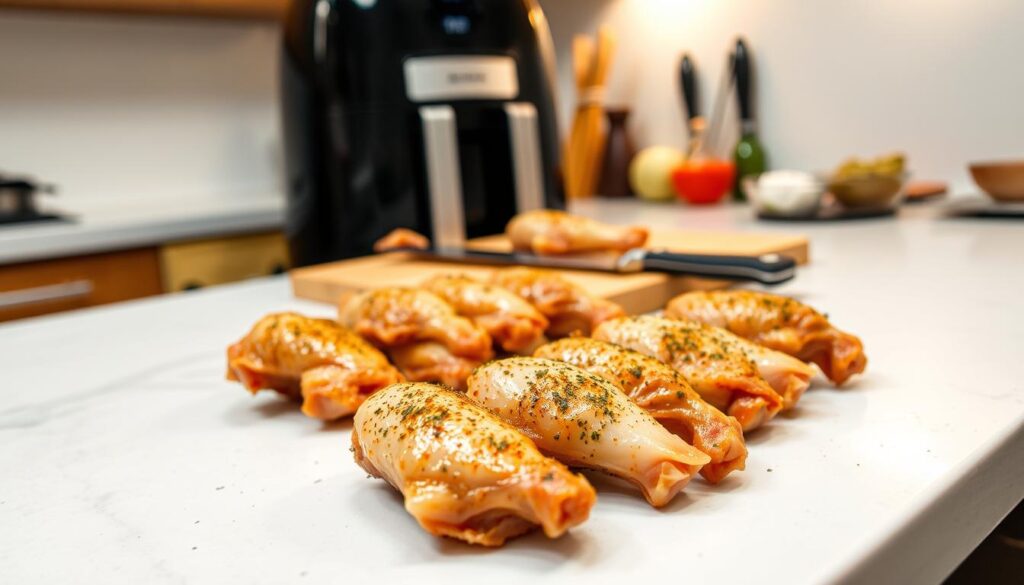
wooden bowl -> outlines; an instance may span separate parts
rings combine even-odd
[[[1024,160],[1012,161],[982,162],[969,164],[969,168],[974,181],[982,190],[996,201],[1005,202],[1019,202],[1024,201]]]
[[[828,191],[832,193],[838,201],[848,208],[877,208],[890,207],[896,205],[903,195],[902,188],[908,174],[903,173],[897,176],[873,174],[842,178],[832,178],[828,183]]]

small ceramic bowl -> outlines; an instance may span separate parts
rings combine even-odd
[[[744,177],[743,182],[743,187],[756,211],[761,215],[782,218],[799,218],[813,216],[819,209],[824,191],[824,185],[818,180],[805,184],[785,188],[775,185],[762,185],[758,177]]]
[[[969,165],[969,169],[976,184],[993,199],[1000,202],[1019,202],[1024,201],[1024,160],[1016,161],[986,162],[973,163]]]
[[[840,203],[849,208],[877,208],[890,207],[898,204],[903,195],[903,187],[908,176],[907,172],[899,175],[890,175],[872,174],[843,178],[830,178],[827,188]]]

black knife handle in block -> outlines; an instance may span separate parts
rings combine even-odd
[[[741,37],[736,43],[733,65],[737,91],[737,95],[740,117],[742,121],[748,121],[753,120],[753,116],[751,100],[752,81],[751,76],[750,53],[744,40]]]
[[[698,100],[696,71],[695,66],[689,54],[685,54],[681,60],[680,71],[680,79],[681,89],[686,109],[687,118],[691,120],[700,115]]]
[[[659,251],[652,251],[645,254],[643,262],[644,269],[663,272],[724,279],[753,281],[768,285],[780,284],[793,278],[796,274],[796,262],[790,257],[777,254],[767,254],[759,256],[727,256],[683,254]]]

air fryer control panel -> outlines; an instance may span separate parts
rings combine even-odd
[[[480,14],[479,6],[475,0],[433,0],[433,12],[441,31],[448,35],[455,36],[463,36],[469,34],[473,29],[474,25]]]
[[[407,97],[414,102],[425,102],[455,100],[513,100],[519,95],[518,77],[515,60],[508,56],[482,55],[443,55],[408,58],[403,65]]]

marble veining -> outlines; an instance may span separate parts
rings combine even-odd
[[[811,238],[812,264],[779,290],[828,311],[835,323],[862,336],[870,361],[867,374],[840,391],[817,379],[796,410],[750,436],[748,468],[713,488],[696,479],[670,508],[658,512],[612,480],[594,476],[599,500],[589,521],[556,543],[534,534],[493,552],[434,538],[419,530],[388,486],[367,477],[350,459],[350,422],[326,425],[302,416],[292,404],[266,392],[254,397],[223,378],[224,349],[265,312],[287,310],[330,316],[334,308],[293,299],[283,277],[0,326],[4,378],[0,393],[0,583],[331,583],[335,582],[516,583],[685,579],[697,583],[939,582],[1019,499],[1023,489],[1024,429],[1024,390],[1015,369],[1024,340],[1024,230],[1012,222],[932,219],[927,209],[906,211],[902,219],[824,225],[755,223],[742,207],[701,209],[588,200],[576,209],[593,217],[680,229],[721,229],[806,232]]]

